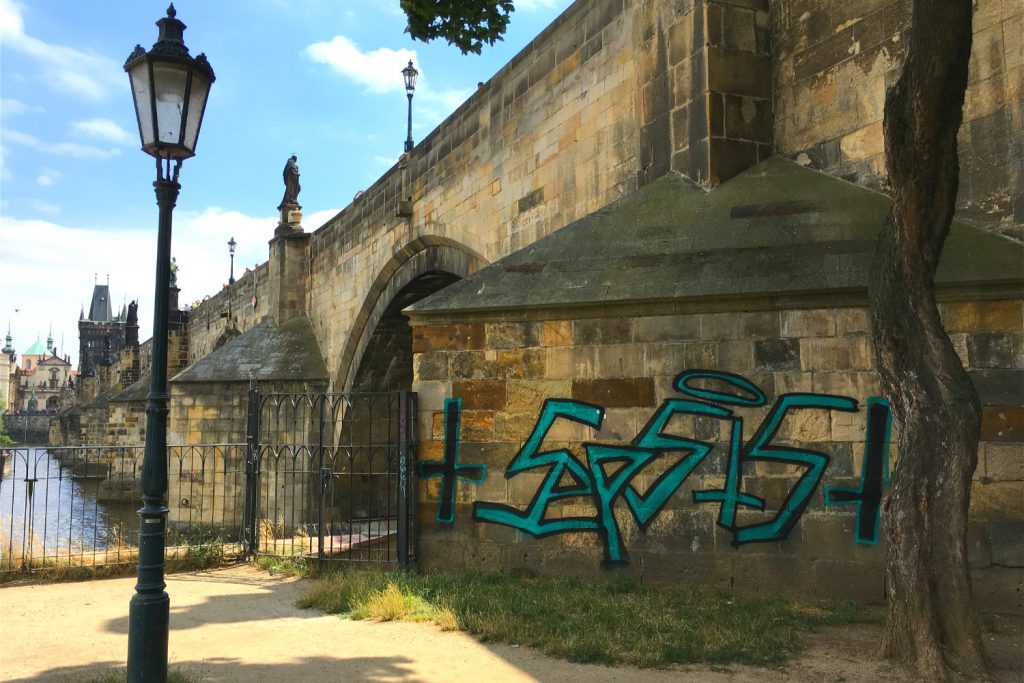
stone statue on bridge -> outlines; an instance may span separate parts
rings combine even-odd
[[[287,161],[283,171],[283,178],[285,186],[285,192],[281,203],[282,207],[288,205],[292,205],[301,208],[298,204],[297,198],[301,188],[299,180],[300,174],[297,162],[297,156],[293,154]]]

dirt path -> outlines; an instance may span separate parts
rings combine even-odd
[[[196,574],[178,574],[167,577],[171,602],[170,665],[197,675],[205,681],[285,681],[295,683],[306,681],[581,681],[600,683],[615,681],[712,681],[754,682],[843,680],[872,682],[906,680],[898,673],[871,659],[877,644],[877,630],[869,627],[851,627],[815,635],[806,654],[783,671],[741,667],[713,671],[704,666],[655,671],[576,664],[547,658],[529,649],[481,643],[462,633],[445,633],[430,624],[356,622],[293,607],[303,590],[302,583],[243,566]],[[127,610],[135,579],[125,578],[49,585],[10,585],[0,589],[0,679],[7,681],[73,681],[113,667],[122,667],[127,647]],[[1019,627],[1010,644],[1002,643],[1000,649],[1019,653]],[[1021,680],[1019,667],[1015,673],[1006,670],[1000,680]]]

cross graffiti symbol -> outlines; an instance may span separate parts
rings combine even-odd
[[[441,477],[441,490],[435,519],[438,523],[451,525],[454,521],[454,515],[456,491],[458,481],[482,485],[486,477],[486,464],[460,464],[458,460],[459,452],[462,407],[461,398],[446,398],[444,405],[444,461],[427,461],[419,464],[419,474],[422,479],[437,477]]]
[[[879,535],[880,511],[883,492],[889,481],[889,452],[891,433],[891,411],[887,400],[881,397],[872,397],[868,399],[867,418],[867,432],[864,451],[861,482],[858,488],[830,486],[824,488],[824,498],[826,506],[843,505],[856,505],[856,543],[868,545],[877,545]]]

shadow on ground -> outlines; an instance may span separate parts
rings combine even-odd
[[[414,681],[419,679],[409,659],[396,657],[364,658],[317,658],[298,658],[293,662],[273,664],[242,664],[237,660],[229,658],[210,659],[202,662],[173,662],[169,668],[191,676],[200,681],[246,680],[251,681],[281,681],[312,680],[312,676],[322,676],[321,680],[350,681]],[[33,681],[50,681],[68,683],[87,680],[92,677],[118,670],[124,670],[124,662],[102,662],[83,667],[61,667],[44,671],[27,678],[5,679],[14,683]]]
[[[323,617],[319,611],[296,609],[295,604],[308,584],[301,582],[284,582],[278,577],[239,576],[235,574],[226,576],[210,573],[194,575],[175,575],[169,578],[168,592],[171,600],[170,611],[170,627],[172,632],[209,625],[274,620],[283,617],[306,619]],[[196,604],[175,605],[175,582],[217,583],[252,586],[258,590],[248,592],[206,596],[203,601]],[[129,626],[128,615],[106,621],[104,629],[112,633],[127,634]],[[260,609],[253,609],[254,599],[259,601]]]

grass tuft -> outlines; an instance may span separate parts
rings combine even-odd
[[[66,681],[81,681],[81,683],[125,683],[127,680],[127,672],[125,668],[107,670],[99,675],[91,675],[85,678],[73,677],[67,677]],[[187,670],[169,669],[166,683],[199,683],[203,680],[203,676],[195,674]]]
[[[827,624],[881,621],[881,611],[852,603],[806,603],[779,597],[747,598],[686,588],[658,588],[617,577],[603,582],[467,572],[456,574],[413,575],[396,572],[348,571],[322,577],[312,585],[298,605],[358,619],[433,621],[446,630],[464,630],[485,641],[521,644],[571,661],[656,667],[679,663],[778,665],[799,650],[798,634]]]
[[[270,573],[285,576],[292,576],[307,577],[316,573],[316,561],[308,559],[302,556],[270,556],[260,555],[255,560],[256,566]]]

